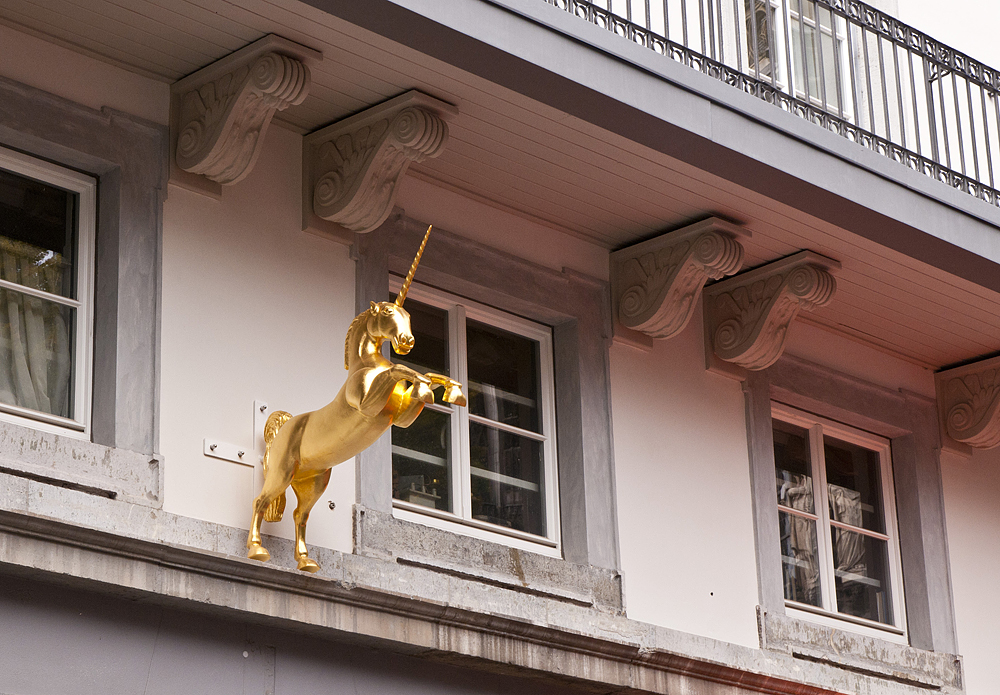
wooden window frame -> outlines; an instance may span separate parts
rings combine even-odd
[[[815,522],[820,553],[821,607],[785,599],[786,614],[833,627],[839,627],[871,636],[907,644],[905,607],[891,456],[891,443],[889,439],[772,400],[771,409],[772,419],[807,429],[814,496],[814,513],[808,513],[778,505],[778,510],[811,519]],[[825,435],[875,451],[879,456],[881,490],[885,533],[878,533],[865,530],[860,532],[886,542],[887,551],[889,591],[893,618],[892,623],[880,623],[838,611],[836,606],[833,546],[830,528],[839,524],[830,519],[823,442]],[[857,532],[855,528],[844,525],[846,529]]]
[[[38,297],[57,304],[70,307],[76,312],[73,339],[73,417],[69,418],[0,402],[0,420],[74,438],[89,440],[91,436],[91,395],[93,358],[94,276],[97,209],[97,182],[95,178],[37,158],[0,146],[0,169],[16,175],[65,190],[77,196],[76,245],[76,279],[73,297],[69,298],[38,290],[32,290],[16,283],[0,280],[0,285],[10,290]]]
[[[558,457],[556,443],[553,348],[551,330],[547,327],[486,305],[415,283],[409,290],[408,298],[448,312],[449,372],[468,388],[467,357],[465,343],[466,318],[533,340],[539,344],[539,372],[541,433],[526,432],[518,429],[516,433],[542,442],[543,462],[543,476],[546,534],[538,535],[507,528],[472,518],[471,497],[470,422],[476,418],[466,409],[437,403],[424,408],[451,415],[451,489],[454,510],[449,512],[393,499],[393,515],[398,518],[556,557],[561,556],[558,507]],[[401,278],[393,276],[390,281],[390,291],[396,293],[401,285]]]

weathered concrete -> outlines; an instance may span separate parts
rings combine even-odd
[[[835,664],[928,688],[938,688],[943,683],[956,688],[962,687],[962,671],[960,658],[950,654],[928,651],[847,632],[759,610],[759,619],[766,649],[779,650],[818,662]]]
[[[77,439],[44,432],[0,421],[0,469],[20,472],[30,477],[40,477],[64,482],[73,486],[91,488],[94,494],[112,494],[127,502],[156,507],[161,506],[161,462],[155,457],[123,449],[117,449]]]
[[[314,554],[322,569],[318,575],[306,575],[291,569],[291,544],[268,538],[275,560],[266,565],[244,559],[245,531],[32,481],[18,487],[0,473],[0,488],[12,491],[0,498],[0,573],[14,573],[160,604],[181,602],[189,608],[260,623],[432,657],[464,660],[491,671],[511,669],[545,678],[557,677],[591,685],[602,692],[635,690],[660,693],[812,693],[841,692],[875,695],[926,693],[926,686],[879,674],[875,669],[821,662],[804,653],[801,659],[790,652],[752,649],[645,624],[557,597],[508,589],[499,583],[378,558],[319,550]],[[944,693],[959,693],[954,668],[943,668],[936,657],[926,656],[921,677]]]
[[[445,574],[478,580],[514,591],[542,596],[613,613],[622,613],[621,579],[616,571],[581,565],[393,518],[392,515],[356,506],[354,514],[355,553],[396,562],[400,564],[422,567]]]

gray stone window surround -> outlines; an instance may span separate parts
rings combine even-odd
[[[158,456],[158,365],[161,221],[167,174],[167,128],[109,108],[98,111],[0,76],[0,145],[96,177],[98,184],[94,314],[94,351],[91,443],[0,422],[0,468],[5,474],[20,475],[157,507],[161,503],[161,473]]]
[[[789,652],[806,659],[845,663],[877,673],[905,671],[915,683],[931,684],[925,671],[943,657],[957,652],[939,456],[940,445],[934,400],[902,390],[894,391],[786,354],[770,368],[757,372],[748,372],[744,380],[759,586],[759,625],[762,648]],[[771,418],[772,400],[890,439],[909,646],[823,626],[786,615],[782,584],[777,501],[774,490],[774,461]]]
[[[582,570],[597,570],[616,587],[620,600],[619,559],[611,430],[609,376],[610,308],[607,284],[569,271],[555,272],[434,227],[416,277],[420,283],[550,326],[553,333],[557,420],[559,500],[563,561],[532,554],[532,561],[552,577],[558,566],[576,565]],[[392,513],[390,438],[388,434],[357,458],[357,508],[355,518],[355,552],[459,571],[485,576],[494,570],[528,587],[529,580],[517,574],[524,570],[523,553],[495,544],[394,519],[392,533],[372,532],[373,519],[388,523]],[[399,209],[376,231],[356,235],[352,251],[356,264],[356,302],[359,313],[372,301],[389,300],[388,284],[389,274],[405,275],[428,223],[410,219]],[[477,566],[483,557],[509,557],[515,558],[509,570]],[[457,552],[437,553],[443,542]],[[440,542],[426,542],[431,535]]]

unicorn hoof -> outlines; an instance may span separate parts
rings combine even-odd
[[[253,545],[248,550],[247,558],[263,562],[267,562],[270,558],[269,552],[262,545]]]
[[[414,386],[412,397],[417,400],[426,403],[434,403],[434,397],[432,389],[424,383],[417,382]]]
[[[307,556],[303,556],[298,559],[298,570],[311,573],[316,573],[319,569],[319,565],[313,560]]]

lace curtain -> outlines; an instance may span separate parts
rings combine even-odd
[[[11,289],[0,288],[0,402],[70,418],[69,397],[72,362],[70,339],[72,308]],[[0,237],[0,278],[30,288],[60,295],[63,285],[64,263],[60,254],[27,243]]]

